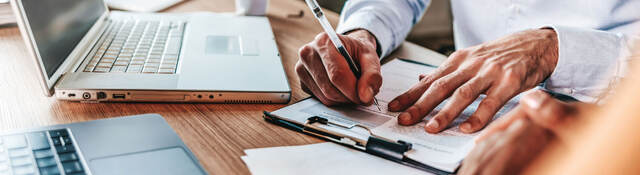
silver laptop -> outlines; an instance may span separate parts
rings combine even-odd
[[[102,0],[12,0],[21,32],[41,74],[42,82],[46,94],[62,100],[83,101],[137,101],[182,102],[247,103],[285,103],[289,101],[291,92],[281,61],[270,25],[266,17],[242,17],[202,12],[198,13],[171,14],[147,13],[110,12]]]
[[[193,154],[165,121],[162,117],[156,114],[143,115],[106,119],[87,122],[44,127],[16,132],[0,134],[0,174],[5,175],[82,175],[86,174],[95,175],[168,175],[187,174],[192,175],[207,174]]]

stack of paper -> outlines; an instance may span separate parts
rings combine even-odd
[[[0,26],[10,24],[16,23],[16,19],[15,18],[8,0],[0,0]]]
[[[297,175],[301,174],[318,175],[353,174],[381,175],[396,174],[405,174],[410,175],[425,174],[429,173],[412,168],[359,151],[352,149],[333,143],[323,143],[299,146],[291,146],[253,149],[245,150],[246,156],[241,157],[253,175]]]

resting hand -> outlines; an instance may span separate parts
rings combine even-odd
[[[370,105],[373,101],[374,96],[378,93],[382,83],[382,77],[380,73],[380,65],[379,58],[376,52],[376,39],[367,30],[357,30],[346,35],[339,36],[354,61],[360,65],[361,77],[357,79],[345,59],[334,46],[326,33],[322,33],[316,36],[314,40],[300,48],[299,53],[300,58],[296,65],[296,71],[300,79],[302,88],[306,92],[313,95],[324,104],[329,106],[333,105],[349,103]]]
[[[551,97],[544,92],[538,90],[534,90],[524,95],[520,101],[520,105],[487,127],[476,140],[478,144],[476,146],[465,159],[460,170],[460,174],[517,174],[533,161],[547,145],[550,141],[555,140],[565,144],[570,135],[576,135],[570,133],[576,125],[580,121],[582,114],[593,108],[590,104],[576,102],[568,103],[562,102]]]
[[[571,134],[566,133],[572,130],[572,128],[582,121],[579,117],[591,110],[598,107],[592,104],[577,102],[571,102],[569,103],[560,101],[539,90],[532,90],[521,97],[520,104],[515,108],[490,125],[477,137],[476,141],[480,142],[495,133],[503,131],[518,119],[525,118],[542,127],[549,130],[555,135],[561,138],[559,139],[566,140]]]
[[[425,76],[415,85],[405,93],[395,98],[389,105],[390,111],[405,111],[398,116],[398,123],[402,125],[411,125],[419,122],[437,106],[446,99],[450,98],[442,110],[429,120],[425,126],[425,130],[430,133],[436,133],[445,129],[469,105],[481,94],[486,94],[478,108],[460,127],[461,131],[469,133],[482,129],[493,117],[496,112],[510,99],[519,93],[536,86],[550,75],[555,68],[557,60],[557,40],[555,32],[549,29],[537,29],[524,31],[487,43],[458,51],[452,54],[444,64],[431,74]]]

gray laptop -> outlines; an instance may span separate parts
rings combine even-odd
[[[85,174],[100,175],[188,175],[207,174],[193,154],[160,115],[154,114],[106,119],[80,123],[44,127],[16,132],[0,134],[0,174],[5,175],[81,175]]]
[[[41,76],[43,86],[46,94],[62,100],[83,101],[136,101],[181,102],[243,103],[285,103],[289,101],[291,92],[269,22],[266,17],[243,17],[203,12],[178,14],[148,13],[110,12],[102,0],[11,0],[18,19],[18,24],[29,51],[34,59]]]

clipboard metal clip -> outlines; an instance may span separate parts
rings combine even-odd
[[[342,143],[354,146],[359,148],[369,153],[384,157],[384,158],[397,160],[401,162],[404,158],[404,153],[412,149],[412,144],[401,140],[396,141],[379,136],[375,135],[369,127],[360,124],[356,124],[352,126],[343,125],[338,122],[333,122],[326,118],[321,117],[317,116],[313,116],[308,118],[304,125],[304,130],[314,131],[312,130],[323,132],[321,135],[327,136],[327,134],[332,135],[333,140]],[[369,136],[367,140],[364,140],[352,137],[345,134],[333,133],[329,131],[313,125],[317,123],[328,126],[338,126],[343,128],[350,129],[354,127],[359,127],[364,129],[369,132]]]

